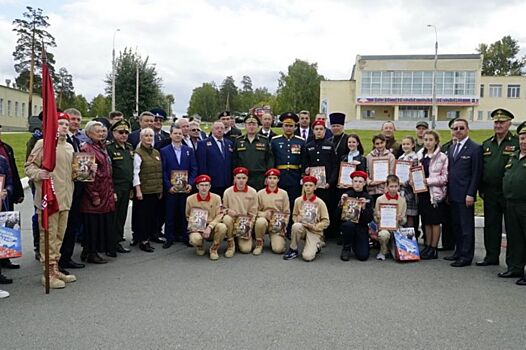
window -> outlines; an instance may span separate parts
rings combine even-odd
[[[490,84],[489,87],[489,96],[492,97],[501,97],[502,93],[502,85],[498,84],[499,85],[494,84]]]
[[[26,113],[25,108],[25,103],[22,103],[22,111],[21,116],[24,117]]]
[[[0,98],[0,115],[3,115],[3,98]]]
[[[447,113],[447,117],[448,121],[450,119],[459,118],[460,116],[460,111],[448,111]]]
[[[492,120],[491,113],[491,111],[487,111],[487,120]]]
[[[482,120],[483,118],[483,111],[478,111],[477,120]]]
[[[507,96],[509,98],[519,98],[520,96],[520,85],[508,85]]]
[[[362,113],[362,119],[373,119],[375,116],[375,110],[363,110]]]
[[[19,102],[17,101],[15,101],[15,117],[18,117],[19,115]]]
[[[7,116],[11,116],[11,106],[12,102],[9,100],[8,99],[7,108]]]
[[[400,106],[399,109],[399,119],[402,120],[408,120],[415,121],[428,119],[430,112],[430,107],[426,106]]]
[[[484,96],[484,86],[482,83],[480,86],[480,97],[483,98]]]

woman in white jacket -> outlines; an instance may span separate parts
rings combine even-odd
[[[440,226],[443,222],[446,208],[444,204],[447,192],[448,164],[448,158],[444,153],[440,152],[439,135],[434,131],[430,130],[425,132],[424,137],[424,147],[418,153],[418,158],[424,169],[425,175],[425,182],[428,187],[428,192],[418,193],[418,202],[419,212],[422,218],[422,223],[425,233],[425,247],[421,253],[421,259],[425,260],[438,258],[437,248],[440,237]]]

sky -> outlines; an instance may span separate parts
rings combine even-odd
[[[12,53],[16,44],[16,35],[12,30],[12,20],[21,17],[26,5],[43,9],[51,25],[48,30],[56,39],[57,47],[52,50],[55,55],[57,68],[65,66],[72,75],[76,93],[84,95],[89,100],[100,93],[104,93],[104,78],[111,70],[113,39],[115,33],[115,47],[117,54],[128,46],[153,63],[163,81],[163,91],[174,95],[176,99],[174,110],[178,115],[185,114],[192,91],[203,83],[214,81],[218,86],[226,76],[233,76],[239,87],[242,75],[250,75],[254,88],[264,86],[274,93],[280,72],[286,72],[288,67],[296,58],[318,64],[318,72],[328,79],[349,79],[357,55],[434,54],[435,31],[426,24],[436,25],[438,34],[439,54],[474,53],[479,43],[491,43],[509,35],[518,40],[521,47],[521,56],[526,54],[526,26],[522,17],[526,12],[526,1],[446,0],[378,0],[374,1],[334,0],[190,0],[141,0],[119,1],[97,0],[60,1],[56,0],[32,1],[0,0],[0,82],[16,78]]]

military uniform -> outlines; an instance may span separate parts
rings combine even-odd
[[[115,234],[121,241],[124,240],[124,227],[127,216],[130,193],[133,188],[133,162],[134,154],[132,145],[128,143],[120,146],[114,139],[107,147],[107,151],[112,163],[112,176],[114,188],[114,192],[117,196],[114,225]],[[111,132],[121,130],[130,131],[130,126],[127,121],[121,120],[112,125]]]
[[[503,185],[503,193],[506,200],[506,218],[508,231],[507,235],[508,239],[507,246],[509,253],[508,271],[498,275],[501,277],[523,277],[516,283],[520,285],[526,285],[526,281],[524,275],[524,269],[526,262],[526,191],[524,191],[524,182],[526,178],[526,156],[522,155],[520,150],[516,150],[509,158],[509,160],[505,167],[505,171],[502,183]],[[521,136],[526,134],[526,122],[522,122],[517,129],[517,133]]]
[[[504,167],[508,162],[511,155],[519,148],[518,137],[509,132],[498,144],[496,136],[492,136],[483,142],[483,175],[479,191],[484,200],[484,216],[485,220],[484,233],[484,244],[486,251],[486,255],[483,261],[478,263],[478,265],[498,265],[501,245],[502,229],[502,219],[506,209],[506,204],[502,189],[502,181],[504,174]],[[492,115],[494,121],[503,121],[513,119],[494,112]],[[507,251],[506,258],[506,263],[509,264],[509,251]],[[508,221],[505,221],[506,231],[508,232]]]
[[[268,169],[273,167],[274,159],[270,147],[270,141],[264,136],[256,134],[254,139],[250,141],[247,135],[241,136],[236,139],[234,145],[233,164],[233,168],[240,167],[246,167],[250,172],[248,185],[257,190],[264,188],[265,173]],[[250,117],[244,122],[248,123],[253,121],[257,123],[257,119]]]

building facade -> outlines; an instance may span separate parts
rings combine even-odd
[[[0,124],[5,132],[11,130],[16,131],[26,131],[28,127],[28,92],[5,86],[0,86]],[[38,115],[42,110],[42,100],[41,96],[33,94],[33,106],[32,111],[33,115]]]
[[[475,121],[487,121],[492,110],[499,108],[509,109],[519,121],[526,120],[526,76],[513,76],[497,77],[481,75],[482,63],[482,56],[478,54],[462,54],[458,55],[439,55],[437,60],[436,79],[436,108],[433,114],[432,105],[434,71],[434,55],[357,56],[350,80],[323,80],[320,85],[320,111],[328,113],[339,111],[347,114],[347,121],[360,120],[383,120],[404,121],[431,120],[432,114],[436,115],[438,121],[445,121],[457,117],[461,117]]]

